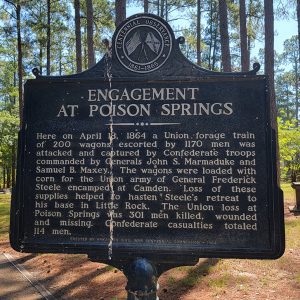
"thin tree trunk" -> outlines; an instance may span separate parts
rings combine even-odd
[[[273,126],[278,123],[276,123],[276,111],[277,113],[275,100],[274,83],[274,23],[273,4],[273,0],[264,0],[265,9],[265,72],[269,77],[269,88],[271,99],[271,108],[273,116],[272,124]]]
[[[210,3],[210,35],[209,52],[209,56],[208,63],[209,69],[212,69],[211,61],[212,53],[211,55],[212,50],[213,38],[213,28],[212,30],[213,24],[213,1],[211,0]]]
[[[248,53],[249,69],[250,67],[250,62],[251,52],[250,54],[251,50],[251,38],[249,33],[248,35],[248,32],[251,32],[252,30],[252,12],[251,14],[253,4],[252,1],[253,0],[250,0],[249,3],[249,13],[248,24],[247,28],[248,27],[247,38]]]
[[[84,69],[87,69],[88,68],[87,57],[87,47],[86,43],[87,45],[86,38],[86,26],[82,27],[84,28],[84,35],[85,39],[83,43],[83,55],[84,53],[83,61]]]
[[[115,0],[116,19],[115,23],[117,27],[122,21],[124,21],[126,18],[126,0]]]
[[[300,62],[300,0],[297,0],[297,15],[298,31],[298,41],[299,53],[298,51],[299,55],[299,64]]]
[[[168,21],[168,14],[169,16],[168,11],[168,0],[165,0],[165,20]]]
[[[296,124],[297,128],[299,125],[299,84],[298,67],[298,59],[296,60],[295,69],[295,73],[296,77],[295,84],[296,93],[295,98],[295,109],[296,120]]]
[[[265,72],[269,78],[269,89],[268,87],[270,98],[271,124],[272,127],[275,131],[277,136],[278,129],[277,128],[277,111],[275,94],[274,79],[274,17],[273,0],[264,0],[265,25]],[[278,176],[277,177],[278,185],[280,185],[280,173],[279,156],[279,152],[278,139],[276,139],[277,143],[276,148],[277,164],[276,162],[277,172]]]
[[[220,28],[221,47],[222,59],[223,71],[227,72],[231,72],[231,60],[230,53],[229,40],[228,27],[227,6],[226,0],[219,0],[219,8]]]
[[[81,29],[80,10],[80,0],[74,0],[75,20],[75,29],[76,49],[76,69],[77,73],[83,72],[82,71],[82,54],[81,35]]]
[[[9,171],[11,171],[9,167],[8,166],[6,170],[7,176],[7,188],[10,188],[11,186],[11,172]]]
[[[62,50],[60,47],[59,52],[59,76],[63,75],[62,74]]]
[[[212,70],[215,70],[216,64],[216,56],[217,42],[217,38],[218,34],[217,33],[217,29],[215,29],[214,34],[213,43],[213,47],[212,62]]]
[[[297,122],[297,126],[299,126],[299,94],[298,87],[299,89],[299,84],[298,77],[299,79],[298,72],[298,65],[297,63],[297,68],[296,77],[297,75],[296,82],[296,111],[297,115],[296,116]],[[300,65],[300,0],[297,0],[297,14],[298,32],[298,59]]]
[[[47,55],[46,53],[47,59],[47,65],[46,70],[48,77],[50,74],[50,65],[51,59],[50,55],[51,39],[51,4],[50,0],[47,0]]]
[[[201,63],[201,0],[197,0],[197,63],[200,67]]]
[[[149,1],[148,0],[144,0],[144,13],[148,13],[149,11]]]
[[[12,166],[11,170],[12,168],[12,187],[16,186],[15,185],[16,171],[16,150],[15,141],[12,146],[12,160],[11,162]]]
[[[164,10],[165,0],[161,0],[160,14],[161,18],[164,18]]]
[[[91,68],[95,63],[94,47],[93,36],[93,5],[92,0],[86,0],[87,12],[87,41],[88,61],[88,67]]]
[[[289,90],[289,86],[290,85],[286,84],[286,88],[285,92],[286,100],[285,100],[287,104],[289,102],[290,94]],[[289,107],[290,108],[288,104],[286,107],[286,115],[288,120],[290,120],[290,111]]]
[[[43,48],[41,40],[39,43],[39,62],[40,68],[39,66],[40,71],[39,69],[41,76],[43,72]]]
[[[157,14],[159,17],[160,11],[160,0],[157,0]]]
[[[19,110],[20,120],[20,124],[22,124],[23,112],[23,70],[22,59],[23,61],[22,55],[22,51],[21,32],[21,8],[20,4],[17,4],[16,7],[17,27],[17,39],[18,59],[18,82],[19,102]]]
[[[5,189],[7,187],[6,182],[7,182],[6,179],[6,167],[7,166],[3,165],[3,188]]]
[[[247,26],[246,9],[245,0],[240,0],[239,14],[240,18],[240,35],[241,55],[241,66],[242,71],[248,71],[249,69],[249,57],[247,41]]]
[[[17,85],[17,76],[15,71],[13,74],[13,82],[15,88]],[[14,93],[13,100],[13,105],[17,104],[16,103],[16,96]]]

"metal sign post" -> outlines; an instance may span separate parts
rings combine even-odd
[[[252,71],[241,73],[224,73],[205,70],[187,60],[179,50],[184,38],[176,39],[168,23],[155,15],[139,14],[126,19],[115,31],[111,48],[102,60],[90,69],[78,74],[63,76],[41,76],[35,68],[36,79],[26,81],[23,126],[19,136],[17,184],[12,201],[10,239],[14,250],[27,252],[86,253],[91,260],[106,263],[122,269],[128,278],[128,299],[156,299],[157,277],[170,267],[195,264],[200,257],[247,258],[279,258],[284,251],[283,207],[282,192],[277,185],[275,132],[270,123],[268,80],[265,75],[256,75],[260,65],[255,64]]]

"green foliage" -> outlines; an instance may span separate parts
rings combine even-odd
[[[297,98],[296,97],[295,84],[296,78],[296,74],[290,70],[286,72],[282,72],[277,76],[276,85],[277,106],[278,106],[279,115],[284,121],[288,121],[296,118],[296,110],[295,110]]]
[[[4,109],[0,110],[0,170],[4,168],[8,168],[11,166],[12,158],[16,149],[19,126],[18,107],[12,104],[9,104],[4,107]],[[3,178],[0,177],[0,185],[2,186],[3,182]],[[0,176],[2,176],[2,172],[1,170]]]
[[[18,63],[17,40],[16,11],[15,6],[7,1],[0,1],[0,67],[1,71],[0,84],[0,168],[11,165],[13,152],[16,147],[16,139],[18,128],[18,114],[16,105],[19,101],[18,92]],[[297,176],[299,170],[298,165],[299,155],[297,151],[299,132],[297,128],[299,121],[299,60],[298,37],[294,36],[284,42],[284,51],[276,57],[277,64],[276,95],[279,112],[281,119],[280,140],[283,176],[291,178]],[[46,56],[47,40],[47,0],[21,0],[9,2],[21,4],[21,34],[22,38],[23,74],[25,79],[32,77],[31,70],[35,67],[39,67],[44,75],[47,62]],[[75,40],[74,1],[62,0],[51,1],[50,24],[51,75],[58,75],[75,73],[76,68],[75,57]],[[168,20],[173,27],[177,27],[176,34],[186,37],[186,44],[181,47],[186,56],[196,63],[197,53],[197,0],[169,0],[167,1],[149,1],[149,12],[158,14]],[[221,67],[218,0],[201,0],[201,66],[209,69],[218,71]],[[114,1],[104,0],[93,0],[94,20],[94,46],[97,61],[102,57],[105,51],[102,41],[105,38],[111,39],[114,26]],[[262,42],[264,35],[264,2],[260,0],[246,0],[248,46],[251,53],[257,41]],[[240,70],[239,1],[227,1],[231,52],[234,71]],[[274,1],[276,17],[285,18],[295,18],[295,8],[296,0],[290,1]],[[80,1],[81,9],[80,14],[82,43],[83,69],[87,68],[86,17],[86,1]],[[128,0],[127,4],[138,7],[142,12],[143,0]],[[258,61],[263,62],[263,55]],[[290,121],[296,118],[296,122]]]
[[[299,95],[299,83],[300,69],[299,60],[298,37],[293,35],[291,38],[284,41],[284,50],[282,54],[278,55],[277,60],[277,74],[275,83],[276,85],[276,95],[279,115],[283,121],[290,121],[295,118],[297,126],[299,122]]]
[[[300,175],[300,128],[296,126],[296,121],[284,121],[280,118],[278,121],[278,134],[280,154],[281,166],[281,171],[283,179],[288,179],[292,181],[296,181],[298,176]]]

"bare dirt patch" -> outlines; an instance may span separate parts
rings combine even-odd
[[[207,300],[214,299],[233,300],[237,299],[258,300],[270,300],[281,299],[300,300],[300,216],[292,214],[288,211],[288,207],[296,202],[292,199],[285,202],[286,238],[287,243],[285,255],[276,261],[262,260],[214,259],[200,259],[197,265],[192,267],[181,267],[170,270],[162,275],[159,280],[160,289],[159,296],[161,300]],[[40,255],[16,252],[9,246],[7,234],[0,239],[0,252],[10,253],[16,258],[16,262],[21,264],[52,292],[57,299],[88,300],[102,299],[109,300],[126,299],[126,293],[125,289],[126,279],[122,272],[112,267],[100,263],[90,262],[85,255],[44,254]]]

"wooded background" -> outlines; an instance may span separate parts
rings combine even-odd
[[[272,122],[275,128],[278,121],[281,162],[281,175],[282,179],[295,181],[300,172],[299,86],[300,40],[300,0],[136,0],[118,0],[114,1],[102,0],[0,0],[0,188],[9,188],[15,184],[16,168],[17,135],[22,118],[23,96],[23,85],[26,79],[33,78],[31,70],[37,67],[42,75],[59,75],[77,73],[93,66],[107,51],[107,41],[111,40],[115,27],[131,13],[149,12],[160,16],[169,22],[177,36],[185,36],[186,42],[182,47],[183,53],[192,61],[206,69],[229,72],[249,70],[254,62],[259,62],[262,66],[261,72],[270,76],[271,107],[274,115]],[[282,53],[277,53],[274,49],[274,19],[297,20],[298,34],[285,40]],[[258,51],[258,44],[263,46]]]

